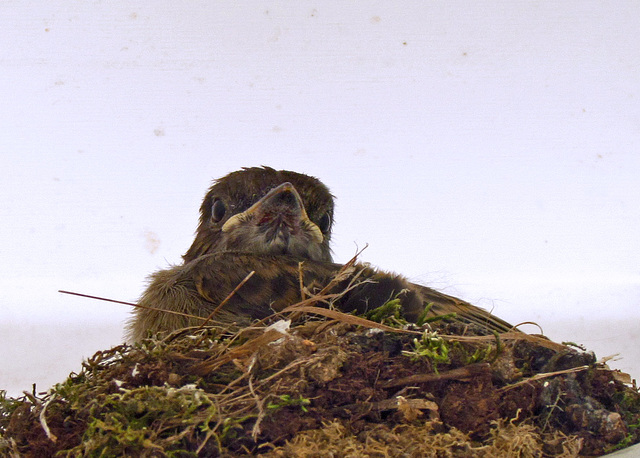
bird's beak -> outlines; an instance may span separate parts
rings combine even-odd
[[[309,219],[305,209],[304,204],[299,194],[293,185],[289,182],[285,182],[267,193],[266,195],[244,212],[234,215],[226,221],[222,228],[222,232],[228,232],[240,225],[249,221],[254,221],[257,225],[267,223],[277,217],[282,217],[288,221],[306,229],[317,243],[322,243],[324,237],[318,226]]]

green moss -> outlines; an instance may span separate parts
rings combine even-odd
[[[432,362],[435,370],[437,374],[437,366],[439,363],[446,364],[450,363],[449,354],[449,347],[446,341],[435,332],[428,331],[425,331],[420,339],[416,338],[413,339],[413,343],[414,349],[409,351],[403,351],[402,353],[406,356],[410,357],[414,362],[422,358],[426,358]]]
[[[444,321],[456,318],[457,314],[455,312],[446,314],[433,316],[429,316],[434,303],[428,303],[425,307],[424,311],[420,315],[416,321],[416,326],[422,326],[425,324],[432,323],[440,321]]]
[[[0,390],[0,422],[3,423],[7,421],[15,410],[21,405],[21,402],[16,399],[12,398],[7,398],[6,394],[6,390]]]
[[[301,396],[295,398],[287,394],[278,396],[278,401],[269,403],[267,406],[268,409],[275,410],[285,407],[297,406],[304,412],[308,412],[307,406],[311,404],[310,400]]]
[[[205,392],[193,386],[187,385],[180,388],[168,388],[144,386],[129,390],[124,390],[107,396],[102,400],[93,403],[82,444],[68,451],[70,455],[96,456],[113,455],[136,455],[154,450],[186,454],[193,454],[194,450],[189,450],[187,441],[183,439],[207,430],[217,413],[215,406]]]
[[[366,313],[365,318],[375,322],[397,327],[401,327],[407,324],[407,320],[402,316],[402,305],[401,301],[397,296],[384,304]]]

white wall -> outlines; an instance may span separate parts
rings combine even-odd
[[[640,376],[638,344],[640,288],[640,181],[640,27],[640,2],[552,2],[352,2],[326,1],[169,2],[7,1],[0,3],[0,189],[0,387],[15,395],[36,381],[40,391],[80,368],[81,358],[120,342],[128,307],[57,294],[59,288],[124,300],[136,300],[148,273],[178,261],[190,244],[200,201],[212,179],[244,166],[264,164],[313,174],[324,180],[338,198],[334,256],[343,262],[367,242],[362,259],[482,305],[511,322],[537,321],[552,339],[581,342],[601,356],[620,352],[623,359],[612,365]]]

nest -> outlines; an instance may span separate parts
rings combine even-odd
[[[526,457],[599,455],[640,442],[640,395],[633,381],[576,345],[555,343],[543,337],[517,332],[487,335],[485,330],[459,323],[449,316],[418,326],[404,322],[396,300],[367,317],[358,317],[327,308],[314,307],[307,298],[297,307],[293,306],[267,321],[245,328],[208,321],[207,325],[152,337],[132,346],[124,345],[99,352],[82,364],[82,369],[44,394],[28,393],[14,400],[0,391],[0,456],[147,456],[152,457],[227,456],[440,457]]]

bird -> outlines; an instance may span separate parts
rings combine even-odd
[[[213,182],[200,207],[200,218],[193,243],[183,256],[183,262],[153,273],[133,312],[127,331],[128,340],[135,342],[161,331],[168,332],[202,324],[204,318],[247,326],[256,321],[265,319],[302,300],[305,292],[326,291],[328,284],[335,298],[333,304],[340,312],[366,314],[393,299],[399,300],[404,318],[410,322],[417,322],[426,310],[433,316],[455,314],[455,320],[476,325],[487,333],[512,331],[513,326],[485,310],[460,299],[409,281],[401,275],[384,271],[356,261],[350,265],[334,263],[330,245],[334,216],[334,197],[319,179],[305,174],[263,166],[245,168],[232,172]]]

